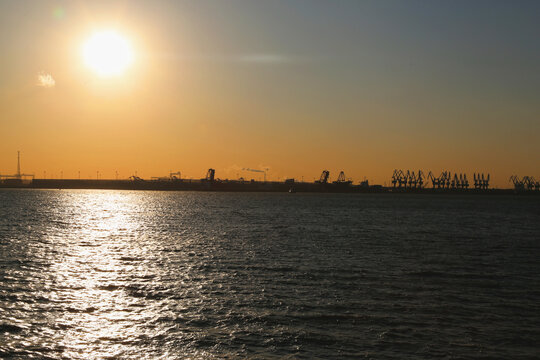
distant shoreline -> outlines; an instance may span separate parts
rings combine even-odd
[[[296,182],[295,183],[227,180],[221,180],[209,181],[204,179],[200,180],[136,180],[91,180],[65,179],[36,179],[29,182],[8,182],[0,183],[0,189],[85,189],[108,190],[141,190],[164,191],[198,191],[221,192],[277,192],[308,193],[377,193],[400,194],[437,194],[460,195],[528,195],[540,196],[540,191],[507,189],[463,189],[441,188],[413,188],[385,187],[378,185],[354,185],[347,183],[328,183],[324,184],[318,183]]]

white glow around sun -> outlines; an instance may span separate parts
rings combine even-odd
[[[89,67],[101,77],[108,77],[120,75],[133,63],[133,52],[129,43],[125,38],[115,31],[108,30],[95,33],[90,38],[85,44],[83,48],[83,55],[85,64]]]

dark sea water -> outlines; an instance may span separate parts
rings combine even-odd
[[[0,190],[0,359],[117,359],[250,358],[254,359],[437,358],[491,358],[514,359],[540,358],[540,197],[395,195],[198,193],[189,192],[63,191]]]

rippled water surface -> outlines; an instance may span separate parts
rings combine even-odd
[[[266,194],[165,192],[0,190],[0,359],[105,359],[258,358],[540,358],[540,199],[524,197],[397,195]]]

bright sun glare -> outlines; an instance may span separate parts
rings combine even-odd
[[[109,30],[95,33],[91,37],[85,44],[83,50],[84,61],[90,68],[100,76],[104,77],[108,77],[120,75],[130,66],[133,61],[133,53],[129,43],[125,38],[115,31]]]

